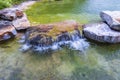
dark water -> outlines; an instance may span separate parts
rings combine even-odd
[[[0,43],[0,80],[120,80],[120,51],[120,44],[101,44],[92,42],[87,40],[88,41],[90,45],[88,49],[83,53],[78,51],[71,50],[67,48],[66,47],[61,50],[47,54],[42,55],[38,54],[32,52],[22,53],[18,50],[20,46],[21,45],[17,42],[19,38],[18,38],[8,41],[9,42]],[[61,2],[60,1],[56,2],[49,2],[37,3],[30,8],[32,9],[27,10],[28,17],[32,24],[47,23],[55,22],[72,19],[82,24],[87,23],[100,21],[101,20],[99,17],[99,12],[103,10],[120,10],[120,1],[118,0],[70,0],[65,0]],[[83,45],[79,45],[77,46],[81,46]]]

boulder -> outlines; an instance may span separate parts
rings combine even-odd
[[[84,28],[83,31],[84,36],[88,38],[99,42],[110,43],[119,43],[120,41],[120,32],[113,30],[110,28],[109,27],[106,23],[100,22],[102,23],[99,23],[87,24],[82,27]]]
[[[23,17],[16,18],[16,19],[12,21],[12,23],[16,29],[17,30],[22,30],[27,28],[30,27],[30,23],[28,19],[27,18],[26,14],[24,13]],[[18,12],[18,14],[19,14],[19,13]]]
[[[26,32],[24,37],[22,37],[22,41],[20,42],[24,42],[24,44],[21,49],[23,51],[25,51],[32,47],[32,49],[40,51],[55,50],[61,47],[62,46],[68,45],[72,48],[79,50],[82,50],[83,49],[83,45],[85,50],[84,42],[85,44],[84,40],[80,40],[81,38],[80,32],[79,30],[79,26],[77,22],[72,20],[68,20],[70,21],[66,21],[50,24],[43,24],[36,26],[35,26],[28,28]]]
[[[28,42],[35,44],[33,43],[37,43],[34,45],[38,45],[43,43],[44,45],[49,44],[49,46],[52,42],[53,41],[59,40],[57,41],[65,40],[61,38],[65,38],[69,40],[67,37],[71,38],[70,37],[70,34],[69,36],[68,32],[72,32],[78,29],[78,24],[74,21],[65,21],[63,22],[56,23],[50,24],[43,24],[36,26],[28,28],[26,33],[26,37],[27,41],[30,41]],[[62,36],[64,37],[61,37]]]
[[[110,28],[115,30],[120,31],[120,11],[104,11],[100,13],[100,16],[104,22],[105,21],[110,27]]]
[[[12,26],[11,22],[7,21],[0,21],[0,41],[9,39],[15,36],[17,33],[14,27],[15,26]]]
[[[15,18],[19,18],[23,16],[23,12],[20,10],[16,8],[6,8],[0,11],[0,17],[1,19],[10,20],[11,21],[17,19]]]

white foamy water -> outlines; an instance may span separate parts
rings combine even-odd
[[[23,52],[28,51],[32,46],[33,45],[25,44],[23,45],[22,46],[19,50]]]
[[[70,47],[71,49],[78,50],[83,52],[84,51],[89,47],[89,43],[84,40],[86,39],[78,39],[78,40],[71,42]]]
[[[79,51],[83,52],[89,47],[89,43],[85,40],[87,39],[81,38],[80,32],[76,30],[71,34],[67,33],[65,34],[61,34],[63,35],[58,36],[56,40],[53,40],[52,44],[46,45],[47,44],[42,45],[41,46],[42,42],[37,45],[33,43],[31,43],[31,45],[29,40],[28,42],[26,41],[25,40],[25,36],[24,36],[20,39],[23,41],[20,41],[20,42],[24,41],[23,42],[25,41],[25,44],[24,44],[20,50],[22,51],[26,51],[30,49],[32,49],[34,51],[42,52],[46,52],[58,50],[62,49],[63,46],[65,46],[69,48],[70,49]],[[40,39],[41,40],[36,40],[32,42],[38,42],[42,40]]]
[[[71,41],[73,40],[69,41],[63,41],[54,43],[53,45],[41,47],[39,46],[34,46],[26,44],[24,44],[20,50],[22,51],[26,51],[32,47],[33,47],[33,50],[36,51],[43,52],[41,51],[45,52],[51,50],[53,51],[58,50],[63,48],[60,46],[67,46],[71,49],[83,52],[89,47],[89,43],[84,39],[79,39],[77,40]]]

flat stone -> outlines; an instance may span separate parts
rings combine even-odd
[[[30,23],[28,19],[27,18],[26,14],[24,13],[23,17],[18,18],[12,21],[13,24],[17,31],[18,30],[23,30],[29,27],[30,27]]]
[[[17,34],[17,32],[14,27],[15,26],[12,26],[11,22],[7,21],[0,21],[0,41],[9,39],[13,37]]]
[[[15,18],[19,18],[23,16],[23,12],[20,10],[16,8],[6,8],[2,10],[0,10],[0,17],[1,19],[10,20],[11,21],[17,19]]]
[[[100,14],[101,17],[103,21],[105,21],[110,27],[112,29],[120,31],[120,11],[102,11]]]
[[[110,43],[119,43],[120,41],[120,32],[113,30],[110,28],[109,27],[106,23],[100,22],[102,23],[99,23],[87,24],[82,27],[84,28],[83,31],[84,36],[88,38],[99,42]]]

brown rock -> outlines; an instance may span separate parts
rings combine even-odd
[[[42,32],[48,32],[45,34],[49,36],[53,37],[51,36],[56,36],[62,33],[69,32],[76,30],[78,30],[78,26],[79,26],[77,22],[72,20],[70,20],[68,21],[61,22],[50,24],[43,24],[29,28],[28,30],[32,33],[35,32],[39,32],[37,33]]]
[[[35,26],[28,28],[25,34],[25,36],[22,40],[23,43],[24,41],[24,43],[33,47],[37,46],[41,47],[41,49],[45,50],[50,48],[55,49],[59,47],[60,47],[61,44],[62,45],[69,44],[73,44],[69,41],[79,40],[81,37],[80,33],[78,29],[78,25],[79,26],[77,22],[75,21],[63,21],[65,22],[61,22],[50,24],[42,24],[38,26]],[[54,43],[59,43],[60,44],[59,46],[58,44],[57,47],[51,45],[56,44]],[[27,49],[25,45],[22,49],[23,51],[28,49],[28,46]],[[73,45],[75,46],[74,43]],[[50,47],[51,46],[53,47]]]
[[[6,21],[0,21],[0,41],[9,39],[15,36],[17,33],[15,29],[11,24],[10,22]]]

